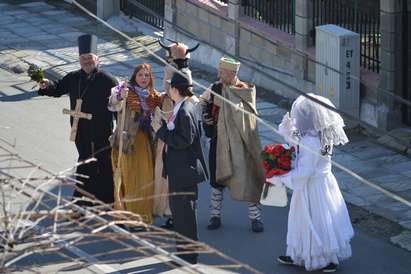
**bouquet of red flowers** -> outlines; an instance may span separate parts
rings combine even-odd
[[[291,170],[292,166],[292,161],[295,157],[295,147],[288,147],[287,145],[279,144],[274,145],[267,145],[261,153],[263,162],[263,166],[265,170],[265,174],[266,178],[270,178],[274,176],[279,176],[287,173]]]

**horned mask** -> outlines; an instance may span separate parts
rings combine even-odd
[[[166,49],[168,56],[167,56],[169,63],[173,63],[177,66],[178,70],[183,68],[188,67],[188,60],[190,57],[190,53],[194,51],[199,47],[199,43],[195,46],[191,48],[187,48],[189,47],[183,43],[181,43],[174,41],[170,40],[168,40],[172,42],[172,44],[168,46],[164,44],[160,39],[158,42],[162,48]]]

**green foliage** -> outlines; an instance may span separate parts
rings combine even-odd
[[[33,64],[32,63],[28,69],[28,74],[31,79],[32,80],[38,83],[39,83],[44,80],[45,77],[44,70]]]

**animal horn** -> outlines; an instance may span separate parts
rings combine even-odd
[[[194,51],[198,48],[200,44],[198,42],[197,45],[192,48],[187,49],[186,54]]]
[[[180,44],[176,41],[171,39],[166,38],[167,41],[168,39],[168,41],[176,44],[176,45]]]
[[[167,45],[163,44],[161,40],[159,38],[158,42],[161,47],[165,49],[169,52],[171,51],[170,46],[165,46]]]

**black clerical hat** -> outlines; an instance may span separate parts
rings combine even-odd
[[[79,55],[90,53],[97,54],[97,37],[94,35],[86,34],[78,37],[78,41]]]

